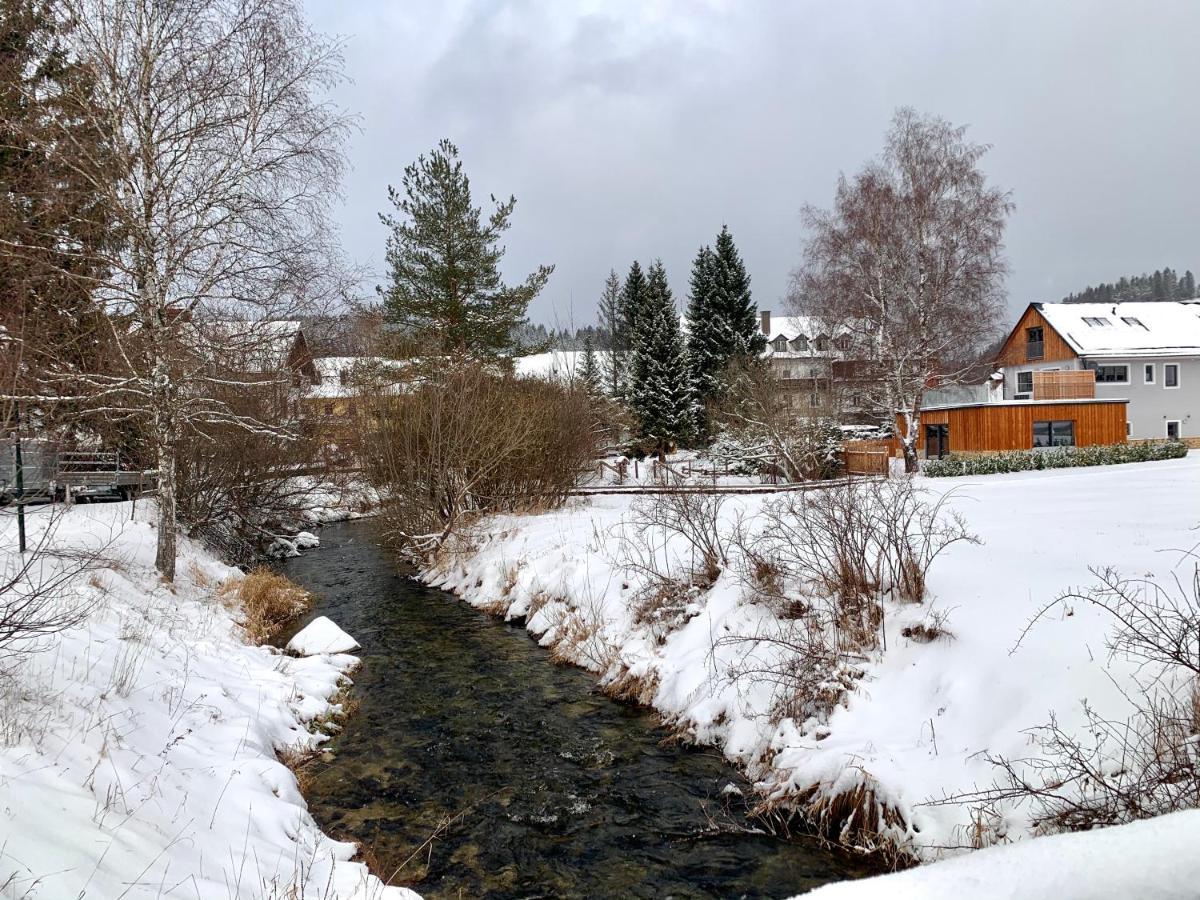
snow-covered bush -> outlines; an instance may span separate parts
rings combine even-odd
[[[922,471],[929,477],[998,474],[1022,471],[1164,460],[1185,457],[1188,451],[1187,445],[1180,441],[1151,442],[1009,451],[971,455],[952,455],[939,460],[931,460],[925,464]]]

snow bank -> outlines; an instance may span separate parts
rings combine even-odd
[[[1200,885],[1200,811],[1186,811],[1120,826],[1075,834],[1062,834],[982,851],[894,874],[827,885],[804,895],[805,900],[949,900],[1107,900],[1118,897],[1146,900],[1180,900],[1197,897]]]
[[[615,540],[635,498],[598,495],[546,514],[492,519],[458,555],[449,554],[423,577],[485,608],[501,607],[563,656],[598,673],[608,685],[635,684],[635,696],[653,704],[669,722],[696,741],[715,745],[750,774],[763,794],[785,803],[807,796],[810,801],[864,788],[901,815],[889,837],[929,860],[969,845],[970,813],[965,803],[930,805],[926,802],[989,785],[995,776],[984,752],[1020,758],[1035,752],[1026,731],[1056,715],[1060,726],[1077,731],[1084,726],[1083,698],[1102,716],[1121,719],[1131,712],[1122,688],[1132,685],[1133,666],[1104,651],[1111,621],[1089,606],[1043,620],[1017,648],[1018,637],[1035,612],[1065,589],[1094,584],[1089,567],[1115,566],[1132,577],[1151,575],[1167,583],[1180,557],[1169,550],[1193,544],[1187,530],[1200,523],[1200,452],[1173,461],[959,479],[922,480],[934,496],[953,490],[948,506],[961,512],[983,545],[956,544],[934,564],[926,604],[888,607],[886,652],[865,660],[857,686],[824,722],[779,720],[770,680],[737,673],[772,652],[753,637],[780,625],[768,608],[750,601],[736,573],[725,571],[711,589],[682,608],[669,631],[637,623],[630,607],[642,581],[619,560]],[[921,644],[901,634],[932,610],[946,611],[952,637]],[[984,842],[1019,839],[1031,833],[1027,813],[1016,810],[982,836]],[[751,525],[765,497],[734,496],[722,510],[726,529],[741,515]]]
[[[293,773],[275,756],[283,748],[313,749],[325,736],[309,732],[307,722],[327,714],[353,657],[323,655],[300,659],[243,643],[233,617],[214,598],[220,583],[238,574],[183,539],[176,585],[160,584],[153,570],[155,539],[150,503],[137,504],[138,521],[131,521],[129,503],[77,506],[65,513],[53,535],[57,550],[102,553],[103,564],[71,582],[63,602],[92,608],[83,623],[55,636],[0,680],[0,895],[27,898],[283,898],[393,899],[416,896],[399,888],[386,888],[352,858],[355,846],[325,837],[309,814]],[[0,528],[0,568],[15,564],[15,523],[8,517]],[[32,542],[50,524],[51,507],[29,509]],[[45,573],[61,563],[49,560]]]
[[[294,636],[285,649],[303,656],[311,656],[321,654],[340,654],[355,650],[360,647],[359,643],[327,617],[319,616]]]

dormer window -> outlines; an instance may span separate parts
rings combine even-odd
[[[799,352],[807,352],[809,349],[809,343],[806,336],[800,335],[792,341],[792,348]]]
[[[839,351],[845,351],[849,349],[849,338],[844,336],[835,339],[835,348]]]
[[[828,344],[828,339],[822,336],[817,338],[815,342],[815,349],[819,352],[823,352],[827,350]]]
[[[788,343],[786,337],[780,335],[774,342],[774,348],[776,352],[786,352],[788,348]]]

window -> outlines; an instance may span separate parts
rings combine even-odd
[[[1144,383],[1151,385],[1155,383],[1155,364],[1144,364]]]
[[[1179,388],[1179,364],[1164,364],[1164,388]]]
[[[1102,317],[1083,317],[1083,322],[1090,327],[1107,327],[1111,326],[1111,322],[1108,318]]]
[[[1021,371],[1017,373],[1017,392],[1023,394],[1031,394],[1033,391],[1033,371]]]
[[[1044,358],[1044,332],[1043,327],[1039,327],[1026,328],[1027,350],[1027,359],[1031,360]]]
[[[811,408],[816,408],[820,406],[820,400],[818,394],[814,393],[810,395],[810,402],[809,404]]]
[[[1121,384],[1129,384],[1128,366],[1123,364],[1102,365],[1090,364],[1089,368],[1094,370],[1097,383]]]
[[[815,342],[815,347],[818,352],[822,352],[827,351],[828,339],[824,337],[818,337]]]
[[[1181,431],[1180,429],[1181,423],[1177,420],[1166,420],[1166,437],[1171,440],[1179,440]]]
[[[1122,321],[1127,325],[1131,327],[1140,327],[1148,331],[1148,329],[1141,320],[1135,317],[1122,317]]]
[[[848,337],[842,336],[835,340],[835,348],[840,351],[845,351],[849,349],[850,345],[850,341]]]
[[[1033,448],[1041,448],[1071,446],[1075,446],[1074,425],[1074,420],[1064,420],[1062,421],[1034,421],[1033,426]]]
[[[802,352],[807,352],[809,349],[809,343],[807,337],[803,336],[798,336],[792,343],[793,349]]]
[[[787,338],[781,336],[774,341],[774,347],[777,352],[786,352],[788,345]]]

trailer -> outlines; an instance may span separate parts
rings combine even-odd
[[[155,473],[125,467],[118,451],[61,451],[51,440],[21,440],[21,455],[22,495],[25,500],[129,499],[155,486]],[[7,441],[0,456],[0,500],[7,502],[17,495],[16,441]]]

